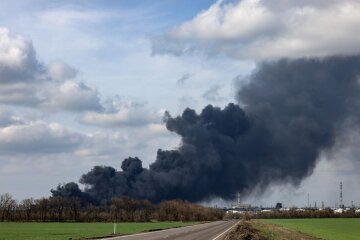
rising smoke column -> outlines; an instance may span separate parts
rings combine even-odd
[[[238,90],[237,97],[238,105],[231,103],[222,109],[209,105],[199,113],[187,108],[180,117],[172,117],[167,113],[165,120],[167,129],[181,136],[181,144],[177,149],[168,151],[158,150],[156,161],[147,169],[142,168],[141,161],[137,158],[129,158],[124,160],[121,167],[123,171],[118,171],[111,167],[96,166],[89,172],[81,177],[80,182],[87,186],[85,192],[99,200],[108,200],[114,196],[128,196],[136,198],[145,198],[155,202],[167,199],[179,198],[196,201],[217,197],[231,199],[237,191],[243,191],[256,187],[265,188],[271,184],[284,182],[296,185],[305,177],[311,174],[321,152],[331,149],[339,133],[350,127],[357,127],[359,114],[360,92],[359,78],[360,68],[360,56],[336,57],[288,60],[283,60],[261,63],[249,77],[249,83]]]

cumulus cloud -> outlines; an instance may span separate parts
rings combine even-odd
[[[83,133],[67,127],[61,124],[55,122],[47,123],[41,120],[27,121],[25,117],[16,115],[12,112],[5,109],[0,109],[0,150],[1,156],[13,156],[22,155],[43,157],[48,156],[51,160],[54,154],[58,157],[60,153],[64,159],[87,159],[91,161],[105,161],[123,158],[136,152],[147,160],[149,153],[153,153],[153,149],[159,148],[163,146],[171,146],[177,144],[177,138],[168,132],[166,128],[163,124],[150,124],[129,129],[119,129],[119,131],[96,131],[88,133]]]
[[[44,72],[44,68],[41,63],[37,60],[34,48],[30,40],[25,39],[20,36],[11,36],[7,28],[0,28],[0,103],[20,105],[33,106],[39,103],[41,99],[37,94],[39,84],[43,84],[45,80]]]
[[[57,153],[73,151],[82,144],[84,140],[84,136],[71,130],[66,128],[60,124],[54,123],[47,124],[43,122],[29,122],[31,123],[24,124],[12,125],[0,128],[0,152],[5,153]]]
[[[39,90],[37,85],[30,84],[26,83],[18,83],[14,84],[0,85],[0,103],[4,104],[15,105],[33,107],[37,106],[42,100],[41,96],[39,96],[38,90]]]
[[[13,115],[14,114],[10,111],[9,110],[0,108],[0,127],[5,127],[11,125],[19,124],[23,123],[23,119],[22,121],[21,117]]]
[[[50,89],[47,93],[47,97],[42,106],[43,107],[49,110],[55,111],[59,111],[63,110],[76,112],[83,111],[100,111],[102,108],[97,90],[88,86],[81,82],[70,81],[66,81],[62,83],[55,88]]]
[[[154,110],[148,109],[145,104],[138,103],[130,100],[123,100],[117,98],[110,100],[103,104],[104,111],[100,112],[94,112],[94,111],[85,113],[80,120],[83,124],[94,125],[100,127],[108,128],[125,127],[137,127],[146,125],[154,123],[160,123],[161,121],[162,113]]]
[[[169,34],[173,37],[179,39],[187,39],[192,38],[207,41],[212,41],[216,42],[225,40],[230,41],[240,39],[251,39],[260,35],[271,34],[277,27],[277,20],[274,14],[263,6],[259,0],[247,0],[245,1],[241,1],[236,5],[230,4],[226,5],[222,5],[222,1],[218,1],[207,10],[199,14],[191,22],[186,22],[170,31]]]
[[[56,81],[70,80],[75,78],[77,74],[77,70],[65,63],[61,62],[53,62],[49,64],[47,68],[48,73],[51,78],[52,79]]]
[[[19,36],[12,36],[6,28],[0,28],[0,103],[38,108],[42,110],[61,111],[98,111],[101,109],[100,98],[96,89],[89,87],[85,83],[76,81],[77,71],[73,68],[65,63],[59,62],[54,62],[46,66],[40,63],[36,57],[35,50],[31,42]]]
[[[11,84],[19,82],[31,82],[40,79],[35,76],[41,74],[42,66],[38,61],[36,57],[35,51],[32,45],[31,41],[25,39],[20,36],[11,36],[7,28],[0,28],[0,84]]]
[[[168,132],[164,124],[148,124],[148,125],[130,129],[123,129],[119,131],[114,131],[110,132],[100,131],[94,132],[87,135],[87,144],[80,148],[76,151],[76,155],[83,157],[89,157],[112,158],[117,155],[126,153],[135,152],[140,155],[144,149],[150,147],[150,151],[151,155],[153,150],[154,141],[161,141],[166,140],[168,145],[174,137],[171,133]],[[160,147],[166,145],[156,144]]]
[[[343,54],[352,54],[360,52],[360,36],[354,34],[357,30],[360,23],[360,2],[353,0],[337,1],[333,0],[305,1],[285,0],[281,1],[269,0],[247,0],[226,2],[219,0],[208,9],[200,13],[192,19],[175,27],[162,36],[153,40],[153,54],[173,54],[177,55],[188,53],[223,54],[235,59],[270,59],[284,57],[300,57],[323,56]]]

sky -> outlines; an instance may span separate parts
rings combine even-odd
[[[130,156],[138,156],[146,167],[155,160],[157,149],[175,149],[179,144],[179,137],[167,131],[162,121],[164,112],[169,111],[174,117],[188,107],[198,110],[209,104],[222,107],[235,100],[236,90],[243,84],[259,62],[282,58],[315,57],[360,53],[360,36],[356,33],[360,22],[360,3],[355,0],[334,0],[298,1],[292,0],[192,1],[188,0],[88,1],[0,0],[0,88],[0,193],[10,192],[16,199],[46,196],[60,183],[75,181],[95,165],[105,165],[119,168],[123,159]],[[312,203],[324,201],[326,205],[333,206],[338,202],[339,182],[343,181],[345,204],[360,204],[360,194],[357,190],[360,183],[359,164],[352,160],[358,151],[356,143],[358,133],[354,133],[354,140],[339,142],[331,153],[322,154],[312,175],[295,187],[285,183],[272,187],[262,194],[255,191],[243,198],[250,203],[265,205],[274,205],[279,201],[289,206],[293,205],[304,206],[307,202],[307,192]]]

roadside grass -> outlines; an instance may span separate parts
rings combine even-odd
[[[112,235],[113,231],[113,223],[49,223],[27,222],[23,223],[9,222],[0,222],[0,240],[66,240],[73,239],[71,240],[95,237],[103,237]],[[196,224],[199,222],[148,222],[144,223],[117,223],[116,228],[116,235],[130,234],[156,230],[187,226]]]
[[[312,239],[317,238],[327,240],[360,240],[360,218],[320,218],[318,219],[263,219],[254,221],[254,226],[261,229],[265,233],[269,239],[285,239],[287,238],[282,238],[284,234],[293,234],[295,239],[302,239],[300,238],[296,238],[296,234],[304,233],[305,235],[315,237],[313,238],[309,237],[304,239]]]
[[[265,239],[270,240],[313,240],[318,239],[320,238],[310,236],[304,233],[294,230],[289,229],[280,225],[273,224],[268,222],[266,222],[259,220],[251,220],[252,226],[256,229],[260,231],[261,235],[265,237]]]

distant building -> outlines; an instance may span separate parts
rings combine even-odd
[[[276,204],[275,208],[278,209],[282,209],[283,208],[283,204],[281,203],[276,203]]]

